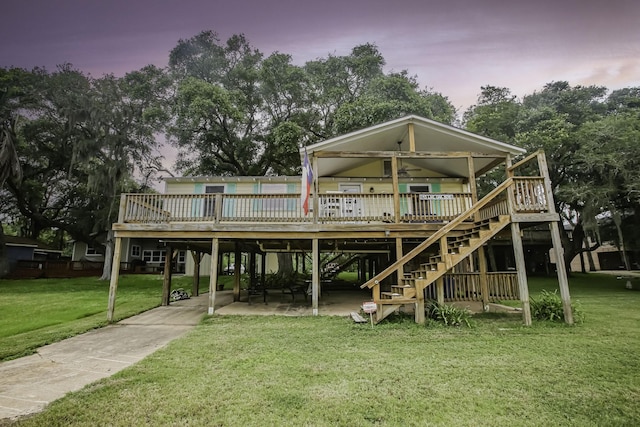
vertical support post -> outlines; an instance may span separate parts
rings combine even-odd
[[[119,207],[118,218],[118,223],[123,223],[125,222],[125,218],[127,207],[127,194],[123,193],[121,195]]]
[[[468,166],[469,184],[469,190],[471,194],[472,206],[476,204],[478,200],[477,191],[476,180],[474,160],[470,153],[467,159]],[[474,219],[478,217],[477,213],[473,215]]]
[[[319,211],[319,184],[318,159],[312,151],[312,161],[311,159],[313,174],[313,223],[316,224],[318,223]]]
[[[564,319],[567,324],[574,324],[573,320],[567,274],[562,244],[558,222],[554,221],[550,223],[553,247],[556,259],[556,267],[561,297],[563,305]],[[545,153],[539,150],[537,158],[540,173],[543,178],[547,200],[549,213],[556,213],[554,200]]]
[[[267,254],[263,252],[262,254],[261,252],[261,259],[260,278],[260,282],[261,286],[266,293],[265,285],[266,275],[266,266]]]
[[[240,297],[240,280],[242,265],[242,256],[239,244],[236,240],[235,244],[234,259],[234,276],[233,299],[234,302],[239,301]]]
[[[437,301],[440,305],[444,304],[445,295],[444,294],[444,278],[442,275],[440,278],[436,279],[436,285]]]
[[[218,252],[218,271],[221,272],[222,272],[222,264],[224,260],[224,252]],[[220,291],[223,290],[224,286],[224,284],[219,282],[215,284],[217,285],[216,289]]]
[[[409,145],[409,151],[413,153],[417,152],[416,151],[415,138],[414,126],[414,123],[408,123],[408,127]]]
[[[110,283],[108,304],[107,315],[107,320],[110,324],[113,320],[115,305],[115,301],[118,284],[120,267],[121,252],[122,242],[122,238],[116,236],[115,240]]]
[[[221,193],[216,193],[215,196],[215,205],[214,203],[215,209],[215,216],[214,221],[217,225],[222,219],[223,211],[223,194]]]
[[[400,259],[403,255],[403,249],[402,238],[397,236],[396,241],[396,260]],[[402,284],[402,281],[404,277],[404,267],[402,266],[398,269],[397,274],[397,282],[399,285]]]
[[[319,284],[320,279],[319,266],[319,240],[315,237],[312,241],[312,314],[317,317],[318,313],[318,306]]]
[[[484,312],[488,311],[489,307],[489,291],[487,269],[487,262],[486,258],[485,249],[482,245],[478,250],[478,260],[480,276],[479,277],[483,308]]]
[[[398,161],[397,156],[393,155],[391,159],[392,179],[393,193],[394,213],[395,223],[400,223],[400,213],[401,215],[400,206],[399,186],[398,171]]]
[[[171,284],[171,275],[173,256],[173,248],[170,246],[168,246],[165,252],[165,259],[163,279],[162,297],[161,304],[163,306],[169,305],[169,299]]]
[[[210,271],[209,292],[209,299],[208,314],[213,316],[214,312],[218,274],[218,265],[219,243],[219,239],[214,237],[212,240],[211,257]]]
[[[442,261],[444,264],[446,269],[449,270],[451,267],[451,261],[448,246],[447,240],[447,236],[446,235],[439,239],[440,253]]]
[[[193,281],[192,288],[192,296],[199,296],[200,272],[200,268],[202,257],[202,253],[197,251],[190,250],[194,263]]]
[[[256,277],[256,253],[252,250],[249,255],[249,287],[252,288],[256,285],[255,279]]]
[[[526,265],[524,259],[524,253],[519,223],[511,222],[511,230],[517,274],[519,293],[523,311],[523,321],[525,325],[530,326],[532,322],[529,298],[528,283],[526,273]],[[514,209],[514,199],[512,185],[508,190],[508,197],[507,201],[508,205],[509,214],[513,219]],[[511,156],[507,153],[506,162],[506,172],[507,178],[511,178],[515,175],[511,168],[512,162]]]
[[[367,280],[371,279],[375,274],[374,271],[374,259],[370,257],[367,258],[368,266],[368,275]]]
[[[553,249],[555,254],[557,275],[559,283],[560,292],[563,308],[565,323],[570,324],[574,323],[571,305],[570,295],[565,263],[564,260],[564,253],[561,241],[558,222],[555,221],[550,223],[551,232],[553,245]]]
[[[520,233],[520,225],[516,222],[511,222],[511,230],[517,274],[520,299],[522,303],[523,315],[523,321],[526,326],[530,326],[532,322],[527,277],[526,270],[526,266],[524,258],[524,253],[522,241]]]

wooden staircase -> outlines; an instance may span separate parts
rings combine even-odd
[[[510,223],[510,217],[506,215],[501,215],[496,217],[475,222],[472,227],[460,234],[449,233],[441,239],[439,254],[429,257],[428,262],[421,264],[419,268],[404,275],[399,284],[391,286],[391,292],[380,292],[380,298],[374,301],[378,304],[376,319],[377,323],[382,320],[405,304],[414,304],[418,302],[418,298],[423,296],[425,288],[433,284],[451,269],[478,249]]]
[[[511,216],[505,214],[505,210],[497,209],[501,197],[513,184],[513,178],[508,178],[481,200],[437,231],[432,235],[360,287],[373,289],[373,300],[377,303],[376,322],[379,322],[405,304],[416,304],[416,322],[423,315],[424,301],[424,289],[434,283],[452,268],[479,248],[511,222]],[[393,285],[390,292],[384,292],[380,290],[381,281],[404,268],[404,265],[429,249],[438,243],[437,255],[431,256],[428,261],[412,272],[405,274],[397,285]]]

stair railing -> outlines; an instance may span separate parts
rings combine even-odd
[[[450,231],[465,221],[469,217],[491,202],[495,198],[504,191],[514,184],[513,178],[508,178],[502,183],[483,198],[477,203],[462,213],[457,217],[414,248],[361,286],[361,288],[372,288],[379,285],[381,281],[395,273],[406,264],[430,246],[446,235]]]

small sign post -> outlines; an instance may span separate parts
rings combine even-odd
[[[377,304],[373,301],[366,301],[368,302],[363,302],[362,307],[362,308],[364,312],[369,314],[371,323],[371,327],[373,328],[373,321],[372,314],[376,312],[377,310]]]

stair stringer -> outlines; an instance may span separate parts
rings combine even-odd
[[[489,229],[481,230],[478,231],[478,237],[468,238],[469,245],[456,247],[458,252],[454,254],[447,253],[442,256],[442,262],[436,263],[436,269],[428,271],[415,271],[411,273],[412,275],[419,274],[418,278],[412,279],[415,289],[416,297],[409,300],[405,299],[401,301],[393,299],[381,299],[377,301],[377,309],[375,321],[377,323],[383,320],[398,309],[403,305],[412,303],[416,305],[416,309],[420,309],[423,304],[417,304],[425,300],[419,296],[424,295],[424,289],[434,283],[448,271],[481,247],[511,222],[511,217],[508,215],[500,215],[488,223]]]
[[[459,248],[459,252],[455,254],[447,254],[448,262],[442,263],[438,263],[438,267],[434,270],[424,272],[423,279],[415,279],[415,286],[417,294],[423,293],[425,289],[447,273],[448,271],[481,247],[503,229],[512,222],[509,215],[501,215],[496,222],[490,223],[489,230],[480,231],[480,237],[469,239],[470,244]]]

